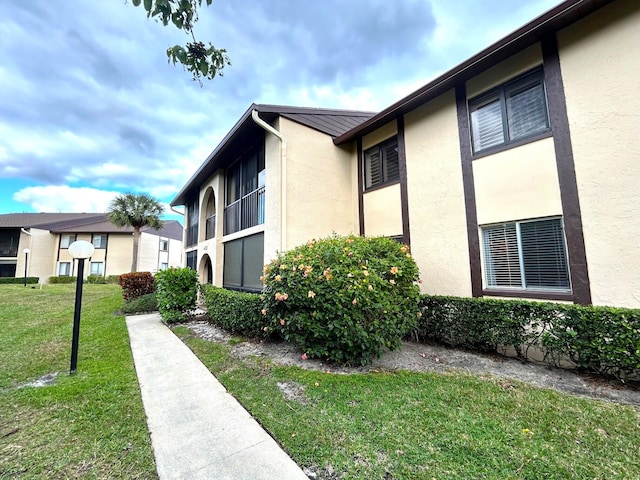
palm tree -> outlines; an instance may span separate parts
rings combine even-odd
[[[137,271],[139,241],[141,228],[146,227],[150,227],[159,230],[163,227],[163,223],[160,219],[164,209],[160,202],[145,194],[137,194],[128,193],[119,195],[112,200],[108,210],[109,220],[115,225],[119,227],[134,227],[133,240],[133,255],[131,268],[131,272]]]

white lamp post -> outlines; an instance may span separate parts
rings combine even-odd
[[[80,320],[82,293],[84,270],[84,263],[86,259],[91,257],[95,250],[93,244],[87,241],[81,240],[72,243],[68,248],[68,253],[74,258],[78,260],[78,266],[75,301],[74,318],[70,370],[70,374],[75,374],[77,367],[77,360],[79,337]]]
[[[27,285],[27,272],[28,256],[29,252],[30,254],[30,250],[29,248],[25,248],[24,247],[23,252],[25,256],[24,276],[24,287],[28,286]]]

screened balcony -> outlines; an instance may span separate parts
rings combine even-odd
[[[229,234],[255,226],[264,223],[265,193],[265,187],[263,186],[253,191],[237,200],[226,207],[224,211],[224,228],[225,234]]]

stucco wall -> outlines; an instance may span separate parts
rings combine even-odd
[[[265,198],[264,251],[265,263],[275,256],[278,251],[282,251],[284,246],[282,235],[282,231],[283,227],[282,223],[283,219],[281,215],[282,194],[281,171],[282,173],[281,157],[282,147],[281,143],[277,137],[271,134],[267,134],[265,138],[265,167],[266,171],[265,186]],[[288,163],[288,141],[287,146],[283,152],[287,158]],[[276,121],[274,128],[279,129],[281,125]]]
[[[325,237],[335,232],[339,234],[347,234],[358,231],[353,222],[353,210],[351,157],[349,151],[335,146],[330,136],[288,120],[281,117],[280,130],[287,140],[287,174],[286,191],[287,213],[286,248],[293,248],[313,238]]]
[[[401,199],[399,182],[392,185],[364,193],[364,202],[365,236],[402,236],[402,229]]]
[[[528,219],[562,214],[562,209],[553,141],[552,137],[537,141],[474,160],[473,168],[478,224],[482,225],[499,222]]]
[[[142,232],[140,238],[138,256],[138,271],[146,271],[154,273],[159,270],[159,257],[160,237],[153,234]]]
[[[411,243],[412,253],[420,269],[423,291],[432,294],[471,296],[470,272],[465,209],[460,157],[455,97],[452,91],[405,115],[405,135],[407,162],[409,213],[411,228]]]
[[[131,270],[132,252],[132,234],[114,235],[110,234],[108,239],[107,260],[105,275],[118,275],[130,272]]]
[[[31,236],[21,233],[18,254],[16,270],[16,276],[20,276],[24,275],[24,256],[23,252],[24,248],[29,248],[27,275],[31,277],[39,277],[39,283],[47,283],[50,276],[55,275],[56,259],[55,255],[57,246],[57,237],[45,230],[41,230],[34,228],[29,229]]]
[[[558,45],[568,113],[580,203],[592,298],[593,304],[633,307],[640,307],[640,171],[640,94],[638,89],[640,74],[640,3],[633,1],[618,1],[560,32],[558,36]]]
[[[501,84],[542,64],[542,54],[540,44],[536,43],[506,60],[497,64],[474,77],[466,83],[467,94],[468,98],[472,98],[485,92]]]

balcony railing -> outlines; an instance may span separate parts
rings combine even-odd
[[[224,226],[225,234],[229,234],[264,223],[265,192],[265,188],[261,187],[227,206],[224,211]]]
[[[18,249],[17,246],[3,246],[1,247],[0,248],[0,257],[17,257],[18,253]]]
[[[206,219],[205,230],[205,239],[207,240],[213,238],[215,238],[216,234],[216,214],[212,215]]]

